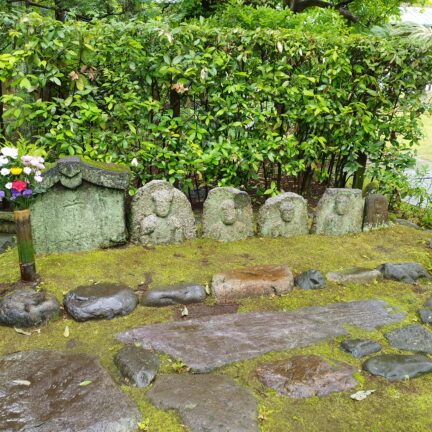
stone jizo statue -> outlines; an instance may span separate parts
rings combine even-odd
[[[231,187],[222,187],[211,190],[204,204],[203,223],[203,230],[204,236],[221,241],[232,241],[244,239],[253,235],[253,213],[250,198],[247,193]]]
[[[259,212],[258,219],[259,233],[261,236],[274,237],[285,237],[308,234],[308,225],[307,202],[303,197],[294,193],[288,192],[275,197],[269,198],[261,208]]]
[[[186,196],[180,191],[174,188],[170,183],[160,180],[154,180],[140,188],[134,197],[132,204],[131,229],[131,240],[144,245],[153,244],[161,244],[178,243],[195,237],[195,221],[191,206]]]

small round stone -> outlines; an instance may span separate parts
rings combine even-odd
[[[353,357],[358,358],[378,352],[381,350],[381,345],[377,342],[371,340],[363,339],[346,339],[341,344],[341,349],[346,352],[352,355]]]
[[[325,288],[326,284],[325,279],[321,272],[317,270],[312,269],[302,273],[295,278],[295,286],[302,289],[308,290],[321,289]]]

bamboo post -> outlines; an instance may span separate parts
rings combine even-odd
[[[24,210],[14,210],[14,218],[16,229],[17,244],[19,257],[21,277],[22,281],[31,282],[36,280],[35,254],[33,245],[32,234],[30,219],[30,212],[29,208]]]

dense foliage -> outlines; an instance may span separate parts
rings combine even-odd
[[[298,190],[306,193],[312,180],[335,186],[362,186],[367,165],[370,178],[381,178],[407,166],[411,159],[411,149],[420,137],[418,118],[428,106],[422,95],[425,84],[432,82],[432,58],[428,46],[394,33],[353,31],[339,14],[331,10],[314,10],[297,16],[289,10],[231,4],[206,19],[196,18],[180,22],[177,15],[161,20],[159,6],[150,5],[134,17],[122,15],[93,20],[75,19],[57,20],[48,12],[44,15],[23,9],[0,14],[4,37],[0,60],[0,79],[2,83],[4,112],[0,119],[1,139],[14,142],[21,136],[46,150],[48,159],[77,154],[96,159],[129,164],[136,157],[139,166],[134,167],[137,184],[152,178],[166,178],[180,186],[234,185],[269,193],[281,189],[287,176],[299,177]]]

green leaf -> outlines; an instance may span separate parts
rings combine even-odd
[[[92,382],[91,380],[85,380],[79,383],[80,388],[81,387],[85,387],[93,383]]]

